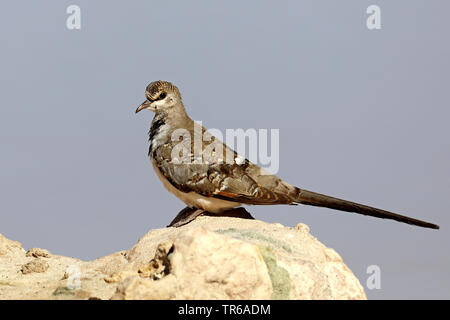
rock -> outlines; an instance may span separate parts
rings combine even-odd
[[[128,299],[265,299],[272,289],[271,279],[263,258],[257,246],[213,232],[201,227],[181,232],[167,251],[167,242],[163,244],[165,248],[158,247],[157,254],[150,264],[158,267],[152,271],[164,270],[157,277],[153,276],[148,279],[140,279],[136,277],[118,288],[115,298]]]
[[[300,223],[294,228],[285,227],[280,224],[270,224],[256,220],[222,217],[201,216],[194,221],[179,228],[166,228],[152,230],[142,237],[134,247],[127,251],[122,251],[88,262],[56,255],[50,255],[46,250],[34,248],[25,253],[20,243],[9,240],[0,235],[0,296],[5,299],[366,299],[364,291],[358,280],[343,262],[338,253],[322,244],[309,233],[309,227]]]
[[[21,269],[21,270],[23,274],[36,273],[41,273],[47,271],[47,270],[49,267],[48,263],[45,262],[40,259],[36,259],[23,265]]]
[[[36,248],[32,248],[26,252],[26,256],[29,257],[31,256],[36,258],[41,257],[46,257],[46,258],[50,257],[50,254],[48,250],[44,249]]]
[[[24,253],[24,249],[22,247],[20,242],[10,240],[5,237],[1,234],[0,235],[0,258],[8,257],[12,257],[18,254],[20,255]]]

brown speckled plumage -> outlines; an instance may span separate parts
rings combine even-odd
[[[152,82],[147,86],[146,91],[146,96],[148,99],[153,101],[157,99],[161,92],[169,92],[169,91],[177,94],[181,99],[181,95],[177,87],[172,84],[172,83],[159,80],[157,81]]]

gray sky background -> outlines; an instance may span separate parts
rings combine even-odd
[[[188,1],[2,1],[0,5],[0,93],[0,233],[23,244],[25,248],[42,247],[52,252],[88,260],[131,247],[149,229],[164,227],[185,206],[163,188],[153,171],[147,157],[147,132],[153,113],[134,114],[148,83],[159,79],[171,81],[179,87],[189,114],[209,128],[280,128],[280,177],[301,187],[401,213],[439,224],[440,231],[423,229],[391,221],[306,206],[251,207],[250,211],[258,219],[293,226],[299,222],[309,224],[313,235],[326,245],[335,249],[365,287],[367,266],[375,264],[381,267],[381,290],[366,290],[369,298],[450,298],[449,208],[450,204],[450,40],[450,1],[445,1]],[[381,6],[382,30],[370,31],[366,28],[366,9],[371,3]],[[71,3],[81,6],[81,30],[66,29],[66,9]]]

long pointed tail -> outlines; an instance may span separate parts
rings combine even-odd
[[[336,198],[321,194],[302,189],[301,190],[296,201],[301,204],[323,207],[349,212],[351,212],[380,218],[396,220],[397,221],[426,228],[439,229],[438,225],[401,215],[364,205],[341,199]]]

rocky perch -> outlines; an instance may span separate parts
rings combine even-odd
[[[334,250],[325,246],[309,233],[309,227],[300,223],[294,228],[285,227],[277,223],[271,224],[256,220],[222,217],[201,216],[194,221],[179,228],[168,228],[152,230],[142,237],[134,247],[127,251],[122,251],[88,262],[52,254],[43,249],[35,248],[25,251],[19,242],[9,240],[0,234],[0,299],[366,299],[363,288],[357,279]]]

